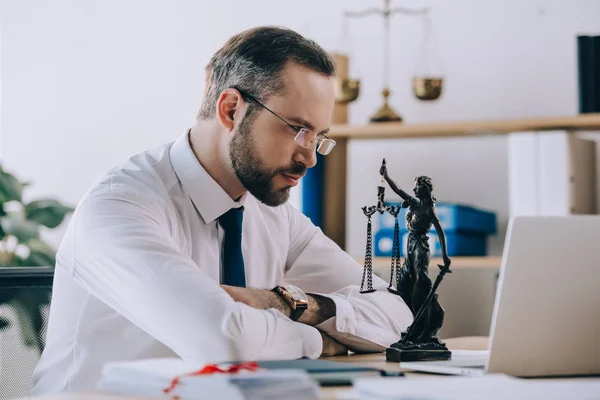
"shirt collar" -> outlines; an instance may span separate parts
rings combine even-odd
[[[182,185],[184,191],[188,194],[197,210],[200,214],[206,224],[210,223],[232,208],[241,207],[244,203],[247,194],[244,194],[238,202],[234,201],[224,190],[208,173],[200,163],[193,152],[189,140],[190,129],[171,146],[170,153],[170,158],[174,171]]]

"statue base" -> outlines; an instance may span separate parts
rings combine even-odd
[[[443,343],[438,340],[437,342],[419,343],[413,343],[408,341],[404,343],[400,341],[391,345],[392,346],[386,349],[386,359],[389,361],[401,362],[418,361],[436,361],[451,360],[451,352]]]

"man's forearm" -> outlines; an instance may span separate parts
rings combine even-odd
[[[278,294],[272,291],[261,289],[240,288],[222,285],[223,288],[236,300],[258,309],[265,309],[274,308],[281,312],[289,317],[291,314],[291,308],[285,300]],[[308,325],[315,326],[336,315],[336,310],[334,301],[327,297],[311,294],[307,294],[308,300],[308,308],[297,321]]]

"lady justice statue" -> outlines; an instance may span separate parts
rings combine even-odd
[[[389,176],[384,158],[379,172],[394,192],[404,200],[402,208],[408,208],[406,215],[408,234],[408,241],[403,266],[397,272],[397,290],[389,289],[401,296],[414,315],[414,322],[402,335],[401,339],[386,350],[386,359],[394,361],[446,360],[451,358],[451,353],[437,335],[443,323],[444,311],[438,301],[438,295],[434,293],[446,273],[451,273],[450,268],[451,261],[447,254],[446,239],[435,210],[435,199],[432,194],[433,188],[431,179],[426,176],[418,176],[414,182],[414,197],[399,188]],[[430,250],[427,235],[433,224],[439,237],[444,265],[437,265],[441,269],[433,286],[428,273],[430,258]]]

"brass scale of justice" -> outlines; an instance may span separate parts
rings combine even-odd
[[[384,0],[384,9],[372,8],[361,11],[344,11],[344,21],[343,36],[348,35],[347,18],[362,18],[373,14],[382,16],[384,24],[384,53],[383,68],[384,88],[382,92],[383,104],[370,119],[370,122],[401,122],[402,118],[389,106],[388,99],[391,93],[389,88],[390,32],[390,18],[395,14],[401,14],[424,17],[425,33],[422,48],[424,52],[421,58],[425,58],[425,48],[430,42],[430,24],[428,8],[412,9],[401,7],[390,8],[390,0]],[[420,75],[416,73],[412,80],[412,88],[414,96],[418,99],[424,101],[432,101],[437,99],[442,95],[443,81],[442,76]],[[358,98],[360,91],[360,79],[346,78],[337,78],[335,84],[336,103],[345,104],[352,102]]]

